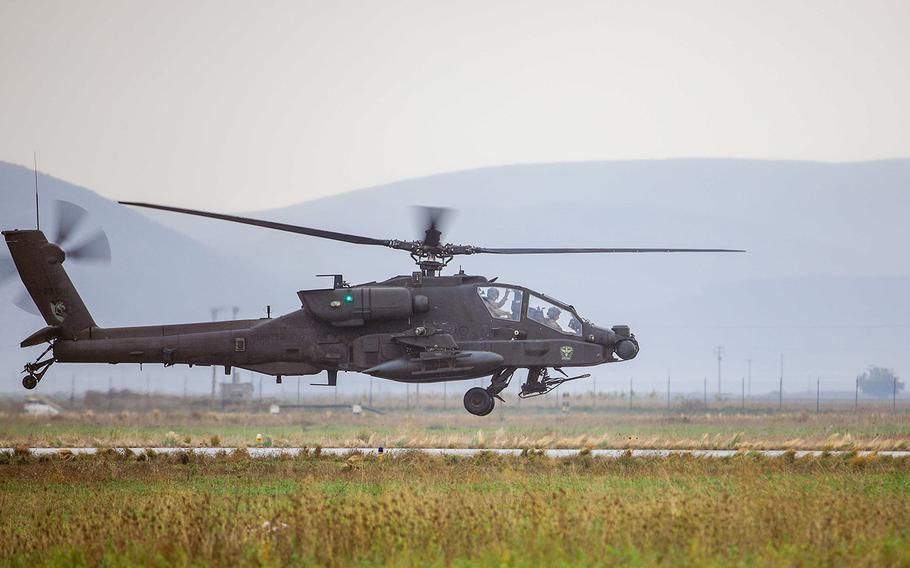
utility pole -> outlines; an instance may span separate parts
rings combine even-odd
[[[667,409],[668,413],[670,411],[671,403],[670,387],[671,375],[669,370],[668,369],[667,376]]]
[[[782,410],[783,383],[783,372],[784,356],[782,353],[780,356],[780,367],[779,390],[779,410]]]
[[[419,409],[420,401],[419,397],[420,393],[419,384],[418,382],[416,385],[415,407],[415,409]]]
[[[724,346],[717,346],[713,349],[717,357],[717,378],[718,382],[717,391],[718,398],[720,398],[722,391],[722,376],[721,372],[722,366],[722,358],[725,351]]]
[[[184,376],[183,385],[183,396],[184,402],[187,398],[187,378],[188,377]]]
[[[299,407],[300,403],[300,393],[301,381],[299,377],[297,381],[296,403]]]
[[[443,381],[443,409],[446,410],[447,408],[447,383]]]
[[[263,390],[262,377],[260,374],[259,379],[259,402],[261,406],[261,404],[263,400]]]
[[[368,402],[369,406],[373,407],[373,378],[371,377],[369,381],[369,395]]]
[[[747,387],[747,391],[749,395],[749,398],[752,398],[752,359],[746,359],[746,363],[748,364],[749,368],[749,382]]]
[[[745,406],[745,377],[742,377],[741,394],[741,410],[743,410],[744,412]]]

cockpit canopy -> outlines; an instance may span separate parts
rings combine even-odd
[[[477,292],[490,314],[494,319],[518,322],[523,316],[536,323],[567,335],[582,336],[582,323],[572,309],[567,306],[557,304],[533,293],[527,293],[523,290],[504,286],[478,286]],[[527,295],[527,303],[523,302]]]

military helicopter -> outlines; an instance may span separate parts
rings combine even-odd
[[[353,244],[390,248],[408,253],[420,270],[381,281],[351,286],[337,273],[330,288],[298,291],[301,308],[280,317],[216,322],[111,328],[97,326],[63,267],[65,259],[102,260],[111,256],[106,237],[96,235],[86,244],[64,253],[67,238],[85,217],[85,210],[64,202],[58,205],[61,228],[54,244],[39,230],[3,231],[16,270],[47,325],[21,342],[21,348],[48,343],[43,354],[24,367],[23,387],[34,389],[53,363],[123,363],[222,366],[228,375],[234,366],[277,378],[327,373],[327,386],[336,385],[338,371],[352,371],[401,382],[428,383],[490,377],[490,386],[469,388],[464,397],[465,410],[479,417],[490,413],[519,368],[528,370],[518,396],[523,398],[544,395],[565,382],[591,376],[587,374],[571,376],[564,369],[588,367],[633,359],[639,353],[639,342],[627,324],[602,328],[583,318],[574,307],[526,287],[464,273],[441,275],[454,257],[481,254],[510,255],[547,254],[744,252],[730,249],[655,248],[493,248],[443,243],[441,225],[446,209],[426,208],[426,228],[422,239],[413,241],[375,238],[231,215],[137,202],[120,202],[126,205],[222,220]]]

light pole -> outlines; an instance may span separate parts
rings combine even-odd
[[[725,351],[724,346],[717,346],[713,349],[717,357],[717,373],[718,383],[717,390],[718,398],[720,398],[722,391],[722,377],[721,373],[722,367],[722,358]]]
[[[743,376],[742,380],[741,391],[741,410],[743,410],[744,412],[745,406],[745,379]]]

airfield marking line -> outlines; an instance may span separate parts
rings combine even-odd
[[[780,457],[791,451],[782,449],[762,450],[655,449],[593,449],[588,452],[582,449],[540,449],[494,448],[488,449],[466,448],[383,448],[383,455],[401,455],[411,453],[420,453],[430,455],[470,457],[483,453],[518,456],[525,452],[552,458],[580,456],[583,452],[595,457],[619,458],[628,454],[632,457],[667,457],[681,455],[710,458],[726,458],[738,455],[757,455],[765,457]],[[222,454],[230,454],[243,449],[255,458],[288,456],[295,457],[306,451],[315,452],[317,448],[232,447],[113,447],[107,448],[123,455],[128,450],[134,453],[142,453],[149,450],[159,454],[172,454],[186,452],[204,456],[216,456]],[[798,458],[828,455],[843,455],[853,453],[859,456],[873,455],[896,458],[910,457],[910,451],[893,451],[858,450],[854,452],[843,450],[794,450],[793,455]],[[67,447],[63,448],[36,447],[27,449],[32,455],[40,456],[70,454],[77,455],[93,455],[106,448],[86,447]],[[324,447],[317,450],[323,455],[342,456],[350,454],[379,454],[379,448],[353,447]],[[16,448],[0,448],[0,453],[13,454]]]

